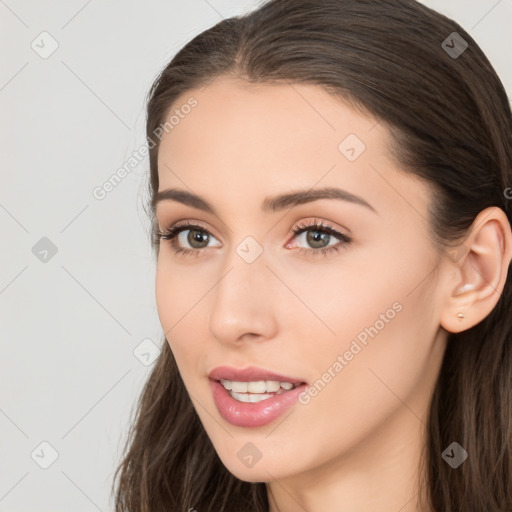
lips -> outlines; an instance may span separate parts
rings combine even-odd
[[[306,382],[304,380],[278,374],[267,370],[254,367],[249,367],[242,369],[226,366],[221,366],[213,369],[209,374],[209,378],[213,380],[219,381],[222,379],[232,381],[246,382],[255,381],[270,381],[289,382],[293,384],[301,384]]]
[[[265,425],[275,420],[296,403],[300,394],[307,386],[306,382],[297,378],[275,373],[267,370],[254,367],[241,369],[225,366],[214,368],[209,374],[210,384],[215,404],[222,418],[234,425],[244,427],[257,427]],[[269,391],[277,389],[276,392]]]

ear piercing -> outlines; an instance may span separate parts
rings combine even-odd
[[[459,320],[462,320],[464,318],[464,314],[462,312],[458,312],[460,313],[457,313],[457,318],[458,316]]]

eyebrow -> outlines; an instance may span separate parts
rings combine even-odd
[[[322,199],[334,199],[346,201],[355,204],[361,205],[376,213],[375,208],[362,198],[343,189],[331,187],[324,187],[326,188],[303,190],[279,195],[266,198],[262,204],[262,211],[266,213],[269,212],[276,212],[285,208],[303,204]],[[164,190],[157,193],[152,203],[154,211],[158,203],[165,200],[173,200],[181,203],[217,216],[216,211],[209,202],[200,196],[185,190],[173,188]]]

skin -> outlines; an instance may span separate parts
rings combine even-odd
[[[241,480],[268,483],[270,512],[341,510],[345,512],[431,510],[417,498],[428,408],[447,342],[448,331],[457,332],[477,324],[493,309],[503,288],[512,252],[510,226],[502,210],[492,207],[479,214],[464,243],[467,252],[455,258],[442,255],[434,245],[428,229],[428,204],[433,198],[428,184],[401,170],[390,151],[390,135],[386,127],[314,85],[252,85],[240,79],[221,77],[202,90],[187,91],[173,106],[173,110],[193,96],[199,104],[162,138],[158,160],[160,191],[170,188],[186,189],[202,196],[215,208],[217,216],[171,200],[159,202],[156,210],[160,230],[184,220],[197,222],[212,234],[207,248],[199,255],[175,254],[169,241],[162,240],[157,264],[156,297],[159,318],[201,422],[226,468]],[[372,326],[396,302],[402,309],[306,404],[299,403],[272,424],[256,428],[235,427],[224,420],[214,405],[207,373],[217,365],[258,366],[314,384],[367,326]],[[323,199],[271,213],[262,213],[261,204],[267,196],[323,186],[341,187],[365,199],[375,210],[342,200]],[[312,255],[323,245],[307,243],[307,233],[295,236],[289,231],[303,221],[310,224],[315,218],[352,238],[351,243],[328,255]],[[349,133],[356,134],[367,148],[355,161],[349,161],[337,148]],[[254,237],[264,251],[253,263],[247,263],[235,250],[246,236]],[[249,441],[262,453],[262,458],[249,469],[236,454]],[[178,245],[197,251],[206,244],[189,245],[184,231]],[[326,236],[325,245],[339,245],[339,238]],[[298,248],[310,249],[310,254],[299,254]]]

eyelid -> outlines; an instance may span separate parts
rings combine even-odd
[[[330,232],[336,237],[342,236],[347,238],[351,238],[351,232],[348,228],[342,227],[338,227],[337,223],[334,223],[330,221],[325,221],[319,218],[314,217],[309,219],[305,219],[295,223],[288,233],[288,235],[292,235],[299,236],[299,234],[303,232],[311,229],[316,228],[323,231]]]
[[[174,222],[164,223],[164,229],[159,231],[166,231],[171,229],[175,230],[181,227],[185,228],[184,230],[188,229],[192,229],[191,224],[193,228],[194,226],[199,227],[207,232],[211,234],[219,241],[219,237],[216,235],[215,230],[207,226],[201,221],[195,219],[191,219],[187,218],[188,219],[184,219]]]

